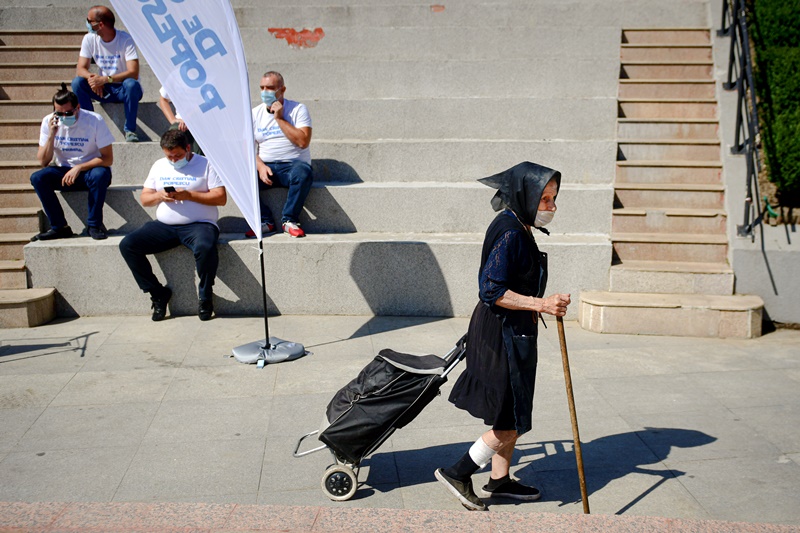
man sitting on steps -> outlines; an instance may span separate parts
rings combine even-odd
[[[282,228],[291,237],[304,237],[305,233],[299,223],[299,216],[312,185],[312,171],[309,147],[312,132],[310,116],[304,104],[284,99],[286,89],[282,75],[274,70],[264,73],[260,84],[262,104],[253,109],[253,119],[254,135],[257,146],[256,164],[259,190],[267,190],[275,186],[288,188],[287,198],[282,213]],[[262,234],[269,234],[275,232],[275,223],[269,206],[261,199],[261,212]],[[252,238],[256,234],[250,229],[245,235]]]
[[[205,157],[192,153],[191,144],[185,133],[179,130],[169,130],[162,136],[160,144],[165,156],[154,163],[144,184],[141,194],[142,205],[146,207],[157,206],[155,221],[151,221],[128,235],[120,243],[120,250],[140,289],[150,294],[152,303],[152,321],[164,320],[172,293],[169,287],[162,286],[154,274],[149,260],[146,256],[166,251],[182,244],[193,252],[199,279],[199,296],[198,317],[203,321],[211,319],[213,312],[213,287],[219,262],[217,244],[219,235],[217,206],[224,206],[227,201],[226,191],[219,176],[210,165]]]
[[[112,180],[111,166],[113,161],[113,136],[100,115],[80,108],[77,96],[66,88],[64,83],[52,99],[54,112],[44,117],[41,125],[37,158],[44,168],[31,175],[31,182],[40,200],[50,224],[49,230],[34,236],[32,240],[50,240],[73,236],[55,191],[88,191],[88,233],[93,239],[100,240],[107,237],[103,219],[103,209],[107,190]]]
[[[114,14],[105,6],[93,6],[89,10],[86,22],[89,33],[83,37],[76,70],[76,76],[72,81],[72,87],[83,109],[93,111],[92,99],[104,102],[123,103],[125,112],[125,122],[124,129],[126,142],[139,142],[136,132],[136,123],[139,103],[144,93],[138,80],[139,72],[139,61],[133,39],[128,33],[114,28],[115,22]],[[100,74],[93,74],[89,69],[92,58],[100,69]]]

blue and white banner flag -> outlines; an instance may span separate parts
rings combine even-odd
[[[242,42],[235,16],[229,0],[111,0],[116,12],[152,70],[165,89],[176,109],[225,185],[228,192],[260,240],[261,230],[248,73]]]

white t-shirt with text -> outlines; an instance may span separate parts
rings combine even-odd
[[[109,42],[105,42],[99,35],[90,33],[84,35],[79,53],[80,57],[94,59],[102,76],[111,76],[127,70],[127,60],[137,60],[138,56],[133,39],[128,33],[116,29],[116,36]]]
[[[187,165],[180,169],[175,169],[166,157],[158,160],[154,163],[143,187],[160,191],[166,186],[192,191],[207,192],[212,189],[224,186],[219,176],[211,166],[206,158],[195,153]],[[205,205],[191,201],[180,201],[178,202],[162,202],[158,204],[156,215],[157,220],[167,225],[179,225],[200,222],[208,222],[216,225],[218,218],[218,210],[216,206]]]
[[[267,106],[263,103],[253,109],[253,124],[255,141],[259,144],[258,157],[265,162],[300,160],[311,164],[311,157],[309,148],[302,149],[293,144],[283,133],[273,115],[267,111]],[[286,99],[283,103],[283,116],[286,121],[298,128],[309,127],[313,126],[305,104]]]
[[[100,156],[100,149],[112,144],[114,139],[102,116],[94,112],[81,109],[74,125],[68,127],[60,123],[55,133],[54,148],[54,163],[59,166],[73,167]],[[50,135],[49,123],[53,113],[44,117],[40,129],[39,146],[46,146]]]

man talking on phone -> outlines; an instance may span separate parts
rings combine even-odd
[[[156,218],[128,235],[120,241],[120,251],[141,290],[151,295],[152,321],[161,321],[166,317],[168,303],[172,296],[172,290],[158,281],[147,256],[169,250],[182,244],[193,252],[199,279],[198,291],[199,295],[198,314],[201,321],[211,320],[213,313],[213,287],[219,262],[217,244],[219,235],[217,206],[226,205],[227,195],[223,183],[206,158],[192,152],[191,143],[185,132],[170,129],[161,138],[160,145],[165,156],[154,163],[144,184],[140,197],[143,207],[157,206]]]
[[[68,224],[55,191],[88,191],[88,208],[87,233],[95,240],[107,239],[106,229],[103,223],[103,209],[107,191],[112,179],[111,167],[113,160],[112,144],[114,139],[101,116],[90,111],[81,110],[77,96],[63,84],[52,100],[54,111],[42,119],[37,157],[39,163],[43,168],[31,175],[31,183],[37,193],[51,228],[34,236],[31,240],[51,240],[71,237],[74,233]]]
[[[288,188],[287,198],[282,211],[281,224],[283,231],[291,237],[305,237],[305,231],[300,227],[299,216],[312,185],[312,170],[309,146],[312,133],[311,120],[305,104],[283,98],[287,90],[282,75],[271,70],[263,75],[260,84],[262,104],[252,109],[254,134],[257,150],[256,164],[259,190],[268,190],[274,187]],[[276,230],[275,221],[267,204],[261,198],[260,203],[261,212],[262,234],[270,234]],[[245,235],[252,238],[256,234],[249,230]]]

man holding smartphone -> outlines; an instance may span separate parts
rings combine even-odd
[[[54,112],[44,117],[41,125],[37,158],[43,168],[31,175],[31,182],[41,202],[51,228],[32,237],[32,241],[57,239],[71,237],[74,233],[68,224],[55,191],[88,191],[88,208],[87,233],[95,240],[107,239],[107,235],[103,220],[103,209],[107,191],[112,179],[111,167],[113,160],[113,137],[101,116],[93,112],[80,109],[77,96],[63,84],[52,100]]]
[[[159,321],[165,319],[168,303],[172,296],[172,290],[160,283],[154,274],[148,256],[183,245],[193,251],[199,280],[198,291],[199,295],[198,316],[203,321],[211,319],[213,314],[213,287],[219,262],[217,244],[219,235],[217,207],[227,203],[227,194],[220,178],[205,157],[193,153],[186,133],[179,130],[168,130],[161,138],[160,145],[165,156],[154,163],[142,189],[141,202],[144,207],[157,206],[156,218],[128,235],[120,242],[120,251],[141,290],[150,294],[152,305],[152,321]]]

